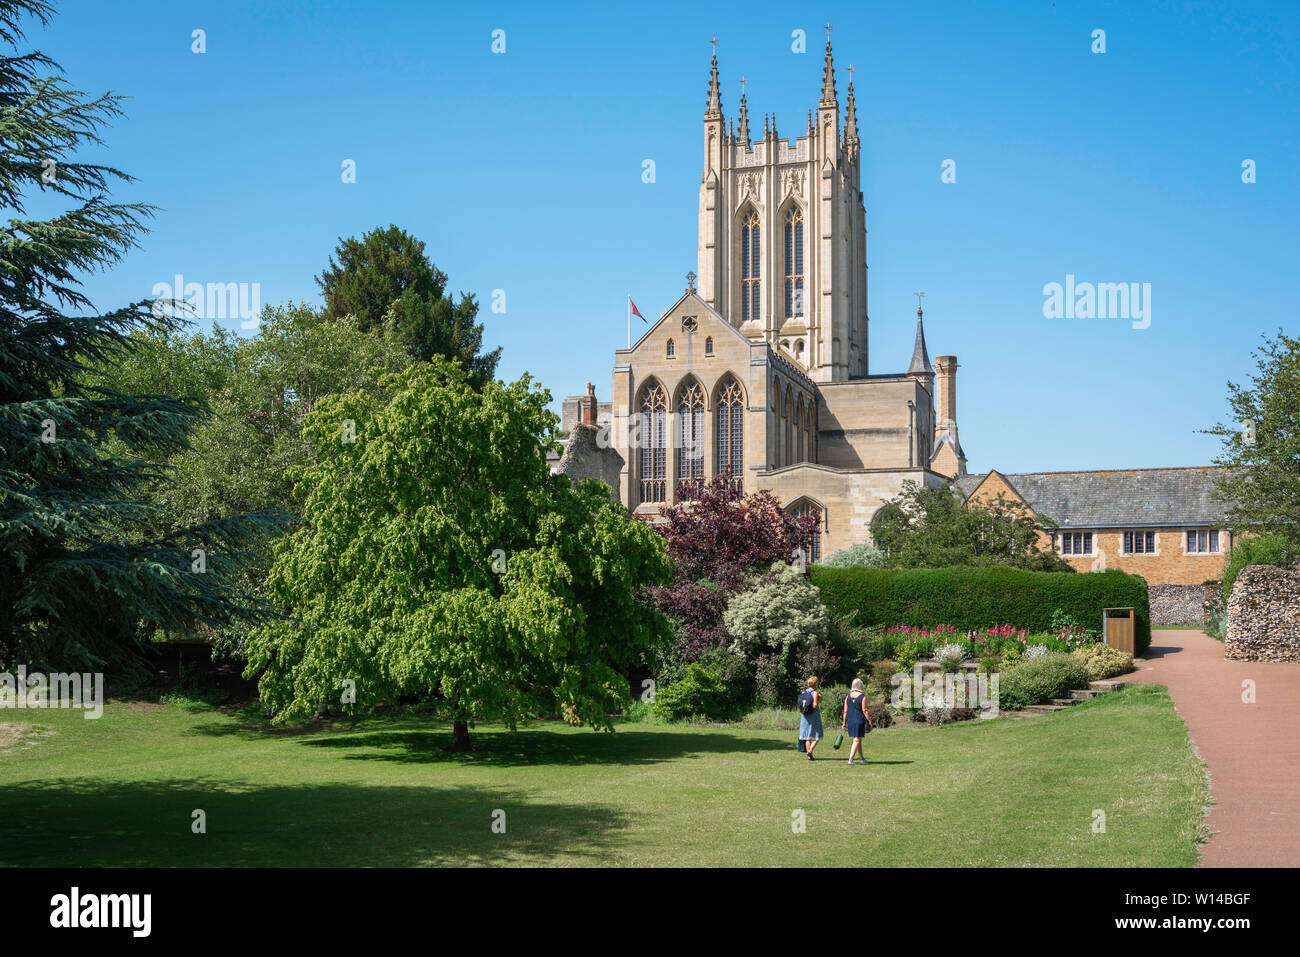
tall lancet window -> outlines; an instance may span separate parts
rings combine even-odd
[[[698,484],[704,478],[704,422],[705,400],[703,388],[696,382],[683,388],[680,394],[678,406],[677,476],[678,480],[676,497],[680,501],[696,498]]]
[[[643,392],[639,413],[639,458],[641,489],[641,503],[665,502],[666,496],[666,428],[667,396],[662,386],[654,383]]]
[[[740,265],[741,287],[741,316],[743,321],[759,319],[760,313],[760,233],[759,218],[757,212],[751,209],[741,222],[741,261]]]
[[[804,224],[802,210],[796,205],[791,205],[784,221],[784,277],[785,317],[790,318],[804,315]]]
[[[717,472],[719,476],[730,475],[730,488],[739,494],[743,487],[743,440],[744,428],[743,393],[734,378],[728,378],[722,385],[718,393],[716,446],[717,450]]]

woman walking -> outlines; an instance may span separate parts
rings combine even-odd
[[[821,695],[817,689],[819,679],[815,676],[807,678],[807,689],[799,695],[800,726],[799,737],[804,744],[808,760],[814,760],[813,752],[818,742],[823,736],[823,727],[820,712]]]
[[[849,765],[853,765],[855,753],[861,757],[861,763],[865,764],[865,755],[862,749],[862,738],[871,728],[862,679],[854,678],[849,696],[845,699],[842,728],[852,739],[850,754],[848,760]]]

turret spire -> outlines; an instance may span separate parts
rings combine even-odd
[[[832,28],[829,22],[826,26],[827,32],[827,40],[825,56],[823,84],[820,105],[824,107],[837,106],[837,95],[835,86],[833,60],[830,36]]]
[[[716,53],[717,45],[716,35],[712,40],[713,47],[707,105],[705,119],[720,119],[722,114]]]
[[[933,373],[926,345],[923,327],[923,314],[920,300],[924,296],[924,292],[917,292],[918,304],[917,315],[918,319],[914,353],[907,373],[929,376]]]
[[[857,123],[853,81],[852,76],[854,67],[850,63],[848,70],[850,78],[848,88],[845,120],[844,141],[845,146],[856,150],[859,144],[859,136]]]
[[[745,78],[742,74],[741,80],[742,92],[740,100],[738,134],[740,142],[747,148],[750,146],[750,134],[748,124],[748,119],[747,102],[745,90]]]

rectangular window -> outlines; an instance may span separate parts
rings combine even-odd
[[[1062,534],[1062,554],[1071,555],[1092,555],[1092,532],[1067,532]]]
[[[1194,554],[1208,554],[1219,553],[1219,530],[1188,530],[1187,535],[1187,552]]]
[[[1123,540],[1125,554],[1153,554],[1155,550],[1155,531],[1133,531],[1124,533]]]

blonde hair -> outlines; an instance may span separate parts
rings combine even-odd
[[[816,689],[819,680],[817,676],[812,676],[807,679],[807,686],[812,689]]]
[[[863,691],[863,681],[859,678],[854,678],[851,685],[851,690],[856,691]]]

